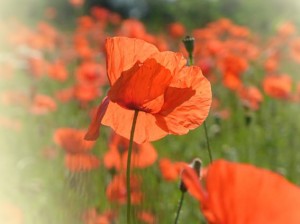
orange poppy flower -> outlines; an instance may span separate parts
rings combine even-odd
[[[57,109],[56,102],[50,97],[45,95],[39,94],[34,97],[33,102],[31,107],[31,111],[33,114],[40,115],[47,114],[47,113],[55,111]]]
[[[105,167],[109,169],[114,168],[117,170],[126,169],[127,165],[128,150],[129,144],[129,140],[124,138],[120,136],[115,133],[113,133],[109,144],[109,148],[108,152],[104,156],[104,163]],[[134,143],[133,148],[132,155],[132,160],[131,167],[140,168],[145,168],[152,165],[156,161],[157,157],[157,153],[155,149],[150,142],[139,144]]]
[[[77,25],[80,32],[87,31],[88,31],[94,26],[94,22],[92,18],[89,16],[82,16],[78,18],[77,19]]]
[[[123,20],[122,24],[119,31],[118,30],[118,35],[123,36],[135,38],[144,38],[144,37],[146,34],[146,29],[143,23],[138,20],[134,19],[125,19],[127,20]]]
[[[269,57],[264,63],[264,67],[266,71],[266,72],[271,73],[273,73],[277,71],[279,66],[277,65],[279,65],[278,60],[279,62],[279,59],[273,56],[274,57]]]
[[[107,9],[103,7],[95,6],[91,8],[91,15],[97,20],[103,22],[107,22],[109,18],[110,14],[110,11]]]
[[[113,180],[112,181],[108,186],[106,192],[106,194],[109,200],[120,204],[124,204],[126,203],[127,195],[126,183],[126,179],[125,175],[121,174],[114,176]],[[140,188],[141,184],[141,179],[140,179],[136,176],[131,176],[130,184],[131,196],[131,203],[134,204],[138,204],[142,201],[143,195]]]
[[[283,38],[284,38],[288,37],[292,35],[296,32],[296,28],[294,24],[292,22],[286,21],[288,22],[285,22],[279,25],[279,26],[277,30],[279,36]]]
[[[141,221],[146,224],[154,224],[156,223],[156,219],[154,215],[151,213],[146,211],[142,211],[137,214],[137,218]]]
[[[54,142],[61,147],[66,151],[65,162],[66,167],[71,171],[74,172],[82,171],[86,171],[97,168],[99,165],[99,159],[95,156],[89,153],[93,146],[95,142],[87,141],[84,140],[84,136],[85,130],[80,130],[69,128],[60,128],[55,131],[54,136]]]
[[[76,7],[80,7],[83,6],[84,2],[84,0],[69,0],[69,2],[72,6],[78,8]]]
[[[48,66],[48,75],[52,78],[61,82],[63,82],[67,80],[68,76],[68,73],[66,68],[62,61],[57,61],[51,65]]]
[[[101,90],[98,88],[92,85],[80,84],[75,85],[75,86],[73,90],[74,96],[76,99],[84,104],[88,102],[92,101],[98,97],[101,96]]]
[[[205,187],[202,186],[194,170],[188,167],[182,172],[182,178],[189,192],[200,202],[202,211],[208,222],[212,224],[238,224],[267,223],[278,224],[289,223],[293,224],[300,223],[300,215],[299,211],[300,203],[300,189],[296,186],[288,182],[284,177],[266,170],[257,168],[251,165],[241,164],[228,162],[224,160],[214,161],[208,168],[207,174],[205,178]]]
[[[104,212],[100,214],[97,212],[96,208],[94,208],[87,210],[83,215],[83,220],[84,224],[110,224],[115,222],[116,217],[116,213],[112,211],[109,210]]]
[[[78,83],[91,85],[97,87],[104,85],[107,83],[106,72],[104,67],[100,64],[99,64],[92,62],[83,62],[76,70],[76,79]]]
[[[258,109],[260,104],[263,100],[263,97],[261,93],[257,88],[253,86],[248,86],[250,87],[243,87],[239,90],[238,94],[241,99],[244,106],[253,110],[257,110]]]
[[[167,52],[159,52],[156,47],[142,40],[122,37],[117,37],[113,38],[108,38],[106,42],[108,78],[111,86],[107,96],[99,107],[97,113],[92,122],[85,138],[89,140],[95,140],[98,136],[101,123],[112,127],[116,133],[128,139],[135,109],[139,111],[139,113],[134,140],[137,143],[142,143],[148,141],[153,141],[161,138],[168,134],[184,134],[202,124],[209,112],[211,101],[211,90],[209,81],[203,76],[199,67],[194,66],[186,67],[186,61],[180,53]]]
[[[34,77],[39,78],[45,74],[47,67],[47,63],[43,58],[35,57],[32,57],[28,58],[28,66],[30,74],[32,74]]]
[[[274,98],[281,99],[288,99],[290,96],[292,88],[292,80],[290,76],[285,74],[281,75],[268,75],[264,78],[263,83],[263,87],[266,94]]]
[[[242,81],[239,76],[235,74],[230,72],[227,72],[223,74],[223,82],[224,86],[231,90],[235,91],[236,90],[240,89],[242,86]]]
[[[74,88],[70,87],[72,88],[68,88],[59,90],[55,93],[56,99],[58,99],[60,101],[65,103],[66,102],[70,101],[74,96]]]
[[[168,27],[169,34],[174,38],[180,38],[184,36],[186,32],[185,28],[182,24],[178,22],[174,22],[174,23],[169,24]]]
[[[159,163],[159,167],[163,178],[167,181],[172,181],[177,180],[180,175],[182,171],[188,164],[183,162],[178,162],[172,163],[169,159],[165,158],[164,159],[160,159]]]

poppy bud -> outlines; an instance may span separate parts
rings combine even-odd
[[[194,169],[198,177],[200,177],[201,169],[202,165],[202,161],[198,158],[196,158],[188,165],[190,166]],[[182,180],[181,180],[179,188],[182,192],[186,192],[187,190],[186,186],[185,185]]]
[[[195,41],[194,37],[188,36],[187,36],[182,40],[188,53],[191,54],[193,53],[194,47],[194,41]]]
[[[189,65],[192,65],[193,63],[193,57],[194,45],[194,41],[195,41],[194,37],[188,36],[187,36],[181,41],[183,42],[186,49],[189,55]]]

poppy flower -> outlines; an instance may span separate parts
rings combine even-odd
[[[101,90],[98,88],[92,85],[80,84],[78,84],[74,86],[73,91],[74,97],[83,104],[85,104],[88,102],[92,101],[101,95]]]
[[[118,174],[120,175],[116,175],[108,186],[106,192],[106,194],[109,200],[120,204],[124,204],[126,203],[127,195],[126,182],[126,178],[124,174]],[[142,201],[143,195],[140,188],[141,184],[141,179],[140,179],[136,176],[131,176],[130,184],[131,198],[131,203],[134,204],[138,204]]]
[[[120,37],[108,38],[105,45],[107,54],[107,69],[108,77],[111,87],[107,96],[99,107],[96,115],[92,121],[88,131],[85,137],[88,140],[95,140],[99,135],[99,128],[101,124],[107,125],[113,128],[116,133],[128,139],[135,110],[139,112],[134,139],[135,143],[140,143],[157,140],[168,134],[173,134],[182,135],[202,124],[209,112],[211,101],[211,89],[209,81],[203,76],[199,67],[195,66],[186,67],[186,61],[181,54],[168,51],[160,53],[156,47],[142,40],[132,38]]]
[[[278,29],[277,30],[279,36],[283,38],[286,38],[291,36],[296,33],[296,28],[294,24],[291,22],[287,21],[279,25]]]
[[[172,181],[177,180],[180,175],[182,171],[188,164],[183,162],[178,162],[172,163],[169,159],[165,158],[159,160],[159,167],[163,178],[167,181]]]
[[[68,73],[66,68],[62,61],[57,61],[50,65],[49,64],[48,71],[48,75],[52,78],[58,81],[62,82],[66,81],[68,77]]]
[[[263,100],[263,97],[260,91],[254,86],[251,86],[247,87],[242,87],[239,91],[238,93],[241,100],[244,106],[253,110],[257,110],[258,109],[260,104]]]
[[[33,102],[31,108],[31,112],[36,115],[43,115],[48,113],[51,112],[55,111],[57,108],[56,102],[50,97],[45,95],[39,94],[34,97]]]
[[[174,23],[169,24],[168,27],[169,34],[174,38],[180,38],[184,36],[186,32],[185,28],[182,24],[178,22],[174,22]]]
[[[93,6],[91,9],[91,14],[96,20],[104,22],[108,22],[107,21],[110,15],[110,11],[107,9],[103,7]]]
[[[72,87],[70,88],[62,89],[57,91],[55,94],[56,99],[58,99],[60,101],[65,103],[66,102],[70,101],[74,96],[74,88]]]
[[[286,180],[285,178],[280,175],[264,169],[257,168],[251,165],[234,163],[223,160],[219,160],[212,163],[208,168],[206,176],[204,177],[206,185],[201,185],[197,175],[193,169],[188,167],[182,172],[182,178],[189,192],[200,202],[200,206],[204,215],[209,223],[214,224],[238,224],[266,223],[279,224],[288,223],[295,224],[300,223],[300,215],[299,211],[300,201],[300,189]]]
[[[92,209],[88,209],[83,215],[83,220],[84,224],[110,224],[115,222],[116,217],[116,213],[113,211],[109,210],[104,212],[100,214],[97,212],[96,208],[90,208]]]
[[[146,211],[142,211],[137,214],[137,218],[141,221],[143,222],[141,223],[150,224],[154,224],[156,223],[156,219],[154,215],[151,213]]]
[[[76,81],[81,84],[85,84],[92,85],[96,87],[98,87],[106,84],[107,83],[106,72],[104,67],[100,64],[99,64],[92,62],[83,62],[76,70]]]
[[[54,136],[54,142],[61,147],[66,151],[65,160],[65,164],[68,169],[73,172],[86,171],[97,168],[99,165],[99,159],[95,156],[89,153],[94,146],[95,142],[87,141],[84,140],[84,136],[85,130],[80,130],[69,128],[60,128],[55,131]]]
[[[120,28],[117,35],[130,37],[133,38],[144,38],[144,37],[146,34],[146,29],[143,23],[138,20],[134,19],[125,19],[127,20],[123,20],[123,21]]]
[[[122,169],[126,169],[127,163],[129,140],[114,133],[113,132],[109,145],[109,149],[104,156],[104,163],[105,167],[109,169],[114,168],[118,170]],[[145,168],[150,166],[156,161],[157,157],[157,153],[155,149],[151,143],[145,142],[146,143],[138,144],[134,143],[132,153],[132,160],[131,167],[140,168]]]
[[[288,99],[290,96],[292,88],[292,80],[290,76],[286,74],[282,74],[284,75],[268,75],[264,78],[263,83],[263,87],[266,94],[274,98],[279,99]]]

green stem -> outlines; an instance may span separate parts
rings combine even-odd
[[[207,149],[209,154],[210,163],[212,163],[213,160],[211,151],[210,146],[208,135],[207,127],[206,122],[206,121],[203,122],[205,133],[207,145]]]
[[[193,64],[193,55],[191,54],[189,54],[189,58],[188,62],[189,66],[192,66]]]
[[[181,191],[181,196],[178,207],[176,214],[176,216],[174,224],[177,224],[179,219],[180,212],[183,204],[185,192],[183,191]]]
[[[127,224],[130,224],[131,216],[131,194],[130,185],[131,161],[131,156],[133,145],[133,141],[135,129],[136,124],[138,115],[138,110],[135,110],[130,134],[130,138],[128,152],[127,162],[126,177],[126,182],[127,200]]]

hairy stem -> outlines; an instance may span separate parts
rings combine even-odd
[[[127,224],[130,224],[131,222],[131,194],[130,183],[131,165],[131,156],[133,145],[134,134],[137,120],[138,114],[138,110],[135,110],[130,134],[130,138],[128,152],[127,162],[126,177],[126,182],[127,200]]]

